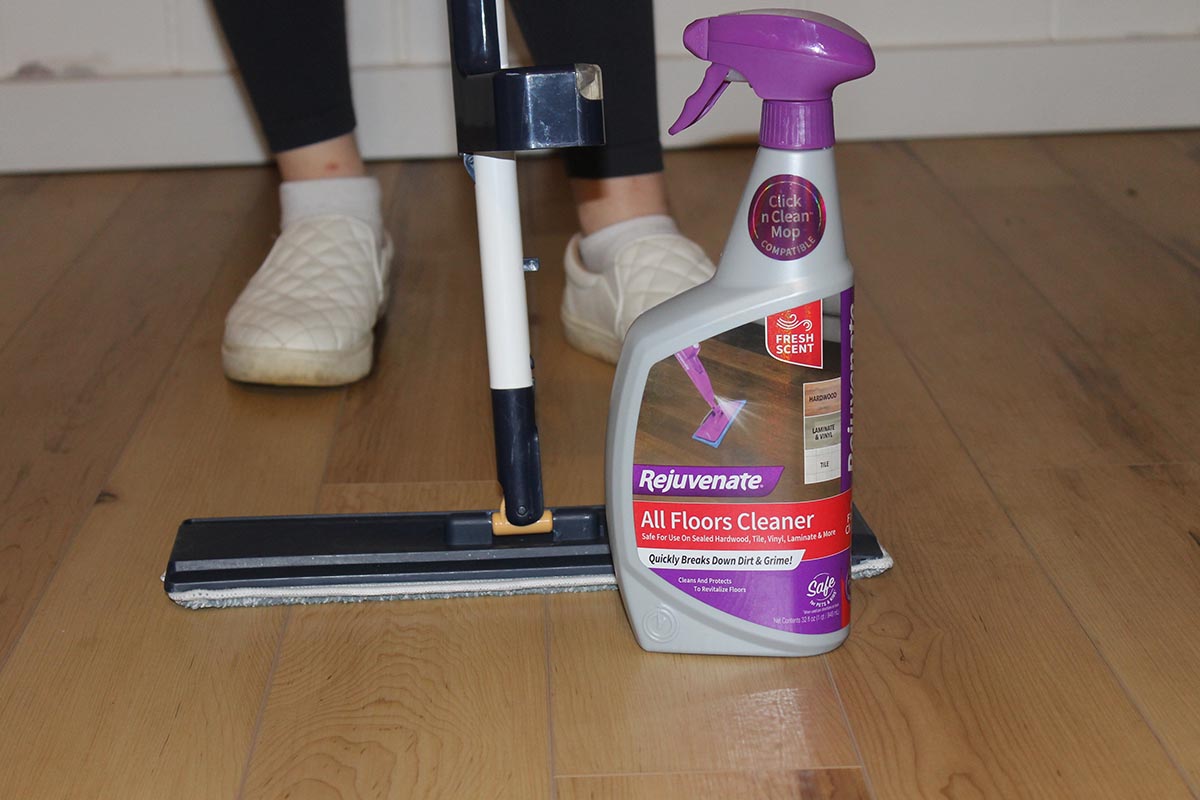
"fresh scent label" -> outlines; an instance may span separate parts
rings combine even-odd
[[[775,260],[790,261],[802,258],[815,249],[822,239],[826,223],[826,215],[824,201],[816,186],[805,178],[796,175],[780,174],[768,178],[756,190],[750,204],[748,222],[750,238],[760,252]]]
[[[823,367],[823,332],[822,301],[816,301],[799,307],[768,316],[765,328],[767,352],[774,358],[780,361],[819,369]]]
[[[640,409],[632,481],[636,542],[640,563],[675,590],[720,611],[769,628],[800,634],[834,633],[848,624],[851,523],[851,491],[849,470],[850,332],[853,294],[849,291],[775,314],[693,345],[651,367]]]

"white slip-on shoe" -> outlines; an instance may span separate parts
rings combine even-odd
[[[373,361],[373,326],[384,313],[389,295],[389,278],[393,247],[386,233],[379,242],[371,226],[355,217],[332,215],[300,219],[285,227],[267,257],[227,315],[221,356],[226,375],[237,381],[277,385],[328,386],[347,384],[368,375]]]
[[[635,319],[646,310],[711,278],[715,273],[715,267],[701,248],[689,239],[679,234],[656,234],[635,239],[627,244],[617,253],[613,267],[601,273],[590,272],[583,264],[578,245],[581,236],[577,234],[568,244],[564,260],[567,281],[561,311],[565,337],[572,346],[584,352],[612,363],[617,362],[625,335]]]

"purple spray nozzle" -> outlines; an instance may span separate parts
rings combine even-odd
[[[762,145],[784,149],[820,149],[834,144],[831,95],[836,85],[868,75],[875,67],[874,55],[864,36],[835,18],[807,11],[775,10],[734,13],[696,20],[686,27],[682,41],[690,52],[711,63],[698,90],[687,99],[679,119],[669,128],[671,134],[678,133],[698,121],[715,103],[731,80],[745,80],[764,102],[760,136]]]

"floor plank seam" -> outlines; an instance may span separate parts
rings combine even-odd
[[[817,772],[854,771],[865,774],[865,770],[859,765],[832,765],[816,767],[785,767],[764,769],[760,768],[734,769],[714,769],[651,771],[635,772],[573,773],[557,775],[557,780],[578,779],[631,778],[647,777],[717,775],[740,775],[749,773],[755,775],[784,774]]]
[[[1047,565],[1025,533],[1017,523],[980,467],[975,457],[966,444],[930,388],[917,370],[907,349],[899,343],[888,323],[881,316],[880,323],[887,334],[898,345],[902,355],[918,379],[934,407],[966,456],[993,500],[1017,536],[1035,564],[1087,640],[1105,668],[1142,721],[1193,796],[1200,797],[1195,784],[1186,770],[1164,740],[1143,707],[1099,644],[1073,604],[1069,600]]]
[[[328,484],[326,480],[330,471],[335,449],[335,441],[347,408],[349,389],[342,387],[336,390],[340,393],[337,410],[334,414],[329,438],[327,443],[325,456],[318,481],[315,494],[309,508],[310,512],[319,513],[322,490],[329,486],[338,484]],[[340,484],[344,485],[359,485],[357,484]]]
[[[25,617],[20,623],[19,630],[4,653],[0,654],[0,676],[4,673],[10,659],[17,649],[34,618],[37,610],[47,594],[68,554],[91,515],[94,505],[85,512],[64,541],[57,558],[35,599],[26,612]],[[133,436],[132,430],[109,474],[111,475]],[[138,429],[135,423],[133,430]]]
[[[1031,143],[1053,163],[1071,177],[1078,188],[1098,203],[1101,207],[1106,208],[1131,224],[1139,231],[1156,247],[1170,258],[1177,262],[1196,278],[1200,278],[1200,266],[1189,253],[1176,250],[1153,231],[1147,228],[1143,222],[1124,212],[1120,207],[1109,202],[1105,194],[1097,191],[1079,171],[1057,156],[1052,148],[1048,147],[1041,138],[1035,137]]]
[[[1079,344],[1096,362],[1114,372],[1117,379],[1117,390],[1125,396],[1120,398],[1128,408],[1139,408],[1136,399],[1129,395],[1118,371],[1088,337],[1083,334],[1051,298],[1037,285],[1026,271],[1010,257],[975,217],[971,211],[937,175],[907,142],[899,142],[899,147],[930,179],[952,205],[960,212],[968,226],[996,257],[998,262],[1003,264],[1040,299]],[[1174,439],[1156,416],[1147,416],[1147,420],[1158,432],[1163,440],[1170,441]],[[1078,382],[1075,371],[1065,357],[1059,356]],[[899,343],[900,339],[896,338],[889,326],[889,333],[893,333],[893,339]],[[909,362],[916,371],[916,364],[909,358]]]
[[[191,318],[180,330],[180,335],[175,345],[147,394],[138,413],[132,418],[122,445],[115,453],[109,467],[100,483],[102,493],[110,483],[143,422],[162,391],[168,376],[176,363],[210,296],[215,289],[225,262],[234,246],[231,239],[230,245],[224,249],[220,258],[222,266],[214,271],[212,281],[201,297]],[[17,648],[60,569],[95,509],[95,502],[83,514],[61,545],[54,564],[20,626],[20,632],[13,639],[7,651],[0,655],[0,674],[2,674],[12,654]],[[114,215],[132,198],[136,191],[136,186],[127,198],[117,205]],[[71,269],[67,269],[55,282],[63,279]],[[89,245],[103,231],[99,231],[89,241]]]
[[[283,647],[292,614],[292,608],[288,607],[285,611],[283,620],[277,637],[271,664],[265,680],[259,707],[252,730],[251,738],[243,766],[242,775],[235,797],[240,800],[245,796],[246,785],[248,781],[253,758],[259,741],[275,675],[281,659]]]
[[[870,771],[866,767],[864,756],[857,740],[856,732],[851,724],[841,692],[831,666],[829,656],[823,654],[821,658],[824,663],[827,675],[834,692],[843,721],[846,727],[855,756],[859,763],[869,798],[876,800],[877,795],[873,787]]]
[[[544,646],[546,677],[547,721],[548,743],[547,741],[548,773],[550,792],[550,800],[557,800],[555,730],[553,708],[553,674],[552,651],[552,617],[550,607],[551,601],[548,596],[542,596],[542,607],[544,631]]]
[[[1134,469],[1180,467],[1195,467],[1200,466],[1200,459],[1190,459],[1147,461],[1126,461],[1106,462],[1101,465],[1085,463],[1037,466],[1021,469],[1011,469],[995,470],[983,473],[985,479],[1012,477],[1017,477],[1034,474],[1053,473],[1063,471],[1083,471],[1097,469]]]
[[[365,481],[361,482],[353,481],[322,482],[322,487],[328,489],[339,487],[367,487],[376,486],[385,487],[400,486],[416,491],[426,487],[432,488],[443,487],[447,484],[489,486],[497,487],[497,501],[500,495],[496,479],[483,480],[474,480],[395,481],[387,482]]]
[[[89,251],[94,242],[108,231],[110,221],[128,205],[147,181],[144,175],[130,189],[126,197],[121,200],[96,228],[95,232],[90,236],[71,259],[69,264],[54,278],[36,302],[32,305],[24,318],[13,328],[8,337],[0,346],[0,359],[4,356],[9,346],[18,339],[19,335],[30,322],[37,317],[40,309],[55,292],[57,288],[77,267],[78,263]]]

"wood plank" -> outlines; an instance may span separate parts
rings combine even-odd
[[[1200,162],[1200,129],[1188,129],[1167,132],[1165,135],[1174,145],[1199,164]]]
[[[681,800],[700,797],[751,797],[757,800],[867,800],[870,796],[861,771],[854,769],[804,770],[778,772],[718,772],[559,778],[556,783],[558,800]]]
[[[245,797],[546,797],[550,796],[544,597],[524,596],[311,606],[296,609],[289,622],[245,786]],[[389,508],[401,511],[482,507],[495,499],[493,482],[453,484],[325,486],[320,509],[328,513],[354,513]]]
[[[1043,466],[1164,461],[1187,458],[1187,449],[1138,403],[1138,390],[1102,359],[996,246],[908,149],[898,144],[848,145],[840,156],[841,195],[847,222],[847,238],[861,288],[880,300],[879,311],[984,474]]]
[[[6,267],[0,270],[0,349],[8,342],[17,328],[39,310],[40,301],[79,255],[87,248],[113,214],[144,177],[134,173],[79,175],[20,181],[14,178],[5,179],[6,184],[18,184],[0,199],[0,252]]]
[[[618,595],[610,592],[550,597],[551,639],[552,724],[556,774],[570,776],[721,770],[783,770],[858,766],[858,759],[823,658],[778,659],[646,654],[635,642]]]
[[[19,175],[0,175],[0,212],[4,212],[5,218],[17,208],[31,194],[37,190],[46,179],[43,175],[17,174]]]
[[[232,797],[237,795],[286,612],[278,608],[196,612],[179,609],[164,596],[160,580],[178,523],[186,517],[312,511],[343,393],[235,386],[221,377],[218,354],[226,311],[269,244],[270,210],[238,225],[247,205],[259,201],[267,175],[213,172],[198,183],[187,176],[162,174],[158,200],[194,212],[194,227],[161,223],[136,236],[127,228],[111,249],[130,248],[144,239],[164,247],[172,231],[180,251],[175,267],[204,271],[184,253],[182,245],[221,266],[214,288],[203,300],[172,278],[165,285],[200,310],[151,406],[111,475],[103,477],[104,499],[91,510],[0,676],[0,797]],[[134,258],[116,263],[121,283],[144,275]],[[126,382],[162,368],[144,361]],[[182,316],[184,308],[163,296],[164,312]],[[197,214],[187,197],[200,197],[211,213]],[[241,196],[236,205],[221,205],[213,198]]]
[[[1110,407],[1107,417],[1122,428],[1148,415],[1192,456],[1200,458],[1200,410],[1196,405],[1196,387],[1200,386],[1200,365],[1191,356],[1200,346],[1200,235],[1196,231],[1196,202],[1186,203],[1188,193],[1200,202],[1200,165],[1192,165],[1161,139],[1145,136],[1087,137],[1051,141],[1052,159],[1040,142],[978,140],[912,144],[913,150],[978,225],[982,233],[1087,343],[1106,368],[1085,373],[1089,383],[1118,402],[1133,404],[1141,413]],[[1040,182],[1014,178],[1008,165],[1021,163],[1019,174],[1038,173]],[[1120,186],[1134,190],[1133,206]],[[1189,264],[1191,250],[1198,258]]]
[[[245,788],[245,797],[488,797],[529,798],[550,796],[546,745],[544,633],[539,598],[515,597],[311,607],[296,610],[289,625]]]
[[[927,388],[883,325],[877,306],[865,297],[856,303],[855,499],[895,557],[897,566],[884,576],[854,584],[852,633],[844,646],[827,657],[876,798],[902,799],[929,796],[1099,798],[1191,796],[1149,727],[991,493]]]
[[[270,180],[263,170],[226,170],[147,174],[133,195],[75,261],[32,317],[0,352],[0,419],[4,420],[6,458],[0,464],[0,551],[6,553],[0,564],[0,657],[10,649],[70,537],[105,488],[105,481],[168,366],[229,250],[231,236],[261,201]],[[238,253],[254,268],[270,241],[264,231]],[[209,379],[221,381],[217,345],[208,360]]]
[[[1105,170],[1099,165],[1122,161],[1114,147],[1122,143],[1129,153],[1139,153],[1158,140],[1129,136],[1114,141],[1111,137],[1078,137],[1046,143],[1027,140],[968,140],[949,142],[916,142],[910,146],[998,248],[1088,342],[1108,353],[1123,346],[1136,346],[1138,337],[1153,336],[1159,345],[1200,337],[1195,311],[1200,300],[1200,273],[1186,262],[1187,238],[1194,235],[1195,217],[1184,197],[1190,193],[1200,202],[1200,167],[1156,153],[1155,161],[1172,169],[1157,172],[1146,165],[1139,181],[1131,169]],[[1037,172],[1041,183],[1014,179],[1007,166],[1020,162],[1024,173]],[[1113,145],[1095,154],[1098,139]],[[1162,247],[1178,244],[1178,254]]]
[[[1200,785],[1200,696],[1195,689],[1195,676],[1200,673],[1200,639],[1195,635],[1200,589],[1200,467],[1196,463],[1043,471],[997,476],[992,482],[1004,507],[1047,569],[1097,648],[1102,652],[1195,791]]]
[[[1099,200],[1125,218],[1135,222],[1196,274],[1200,276],[1200,227],[1197,223],[1197,210],[1200,206],[1200,161],[1190,158],[1165,133],[1124,134],[1044,138],[1037,140],[1038,144],[1078,182],[1092,191]],[[1113,231],[1126,233],[1123,228],[1114,226]]]

